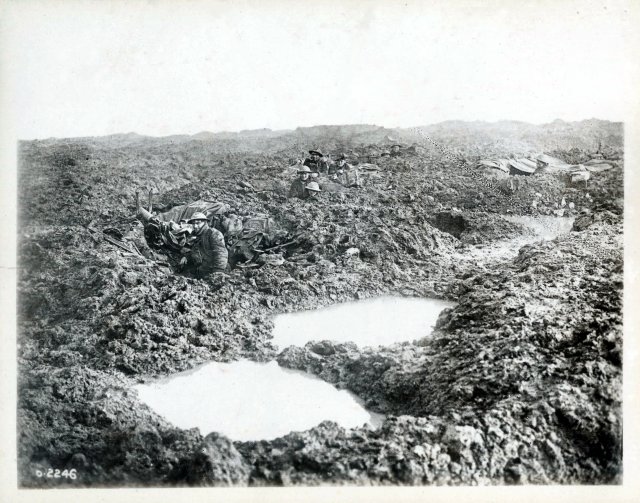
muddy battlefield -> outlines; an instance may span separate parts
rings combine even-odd
[[[357,125],[153,137],[131,134],[18,142],[18,468],[20,488],[158,486],[621,484],[622,480],[622,412],[623,176],[624,172],[623,123],[594,120],[535,125],[519,122],[447,122],[407,129]]]

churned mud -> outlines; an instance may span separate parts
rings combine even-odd
[[[426,484],[613,483],[621,482],[622,270],[622,162],[592,178],[588,187],[573,187],[558,174],[523,176],[517,188],[488,188],[434,151],[422,151],[377,161],[380,169],[366,174],[359,189],[326,184],[318,202],[288,200],[285,196],[296,169],[290,167],[305,145],[269,148],[262,144],[240,151],[220,142],[191,139],[143,139],[135,137],[20,142],[18,464],[22,487],[151,485]],[[386,416],[382,426],[346,428],[329,421],[270,440],[238,441],[214,432],[178,428],[144,404],[134,387],[210,362],[240,361],[276,362],[283,368],[303,371],[356,395],[367,410]],[[154,205],[160,210],[201,198],[225,202],[240,215],[269,214],[284,231],[302,235],[299,241],[260,267],[239,268],[201,280],[176,274],[164,258],[147,247],[140,223],[135,220],[134,193],[149,189],[155,191]],[[322,339],[281,349],[272,343],[273,316],[385,295],[440,299],[453,303],[440,314],[434,332],[414,341],[371,347]],[[550,236],[514,216],[569,218],[574,222]],[[136,245],[141,254],[127,252],[104,239],[105,231]],[[48,469],[76,469],[77,479],[42,477]]]

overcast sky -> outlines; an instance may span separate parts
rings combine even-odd
[[[388,127],[422,125],[451,119],[486,120],[516,119],[539,123],[559,118],[572,121],[593,117],[623,121],[632,94],[628,76],[636,62],[630,55],[631,28],[638,26],[637,10],[627,12],[634,2],[513,1],[497,2],[451,2],[435,7],[428,2],[354,1],[172,2],[87,2],[22,0],[5,2],[2,72],[18,138],[35,138],[96,135],[133,131],[152,135],[261,128],[281,129],[307,125],[369,123]]]

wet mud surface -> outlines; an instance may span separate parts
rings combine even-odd
[[[92,139],[21,142],[19,191],[18,478],[22,487],[343,484],[429,484],[620,483],[622,456],[621,399],[622,353],[622,163],[592,179],[588,188],[570,186],[561,176],[548,174],[523,177],[515,192],[489,189],[433,153],[383,159],[357,190],[326,183],[317,203],[285,198],[293,173],[290,150],[268,154],[230,151],[210,142],[121,143]],[[234,442],[217,433],[178,429],[142,404],[132,386],[212,361],[228,362],[244,358],[263,362],[275,360],[283,367],[306,371],[359,396],[369,410],[389,416],[381,428],[345,429],[329,422],[270,441]],[[214,274],[204,281],[176,274],[146,245],[141,224],[135,220],[134,193],[152,188],[157,193],[154,202],[158,210],[202,198],[225,202],[239,215],[269,214],[282,229],[303,237],[272,264]],[[442,313],[431,337],[376,349],[318,341],[280,351],[270,342],[274,315],[388,294],[445,299],[458,304]],[[555,216],[561,208],[563,216],[575,218],[572,230],[548,241],[533,240],[503,259],[468,251],[534,233],[531,229],[502,215]],[[117,248],[102,238],[104,229],[114,229],[141,251],[141,256]],[[77,480],[37,476],[48,469],[77,469]]]

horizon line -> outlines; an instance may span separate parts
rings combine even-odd
[[[494,125],[501,123],[519,123],[538,127],[552,124],[558,122],[569,123],[567,124],[593,121],[606,122],[617,124],[624,124],[624,120],[617,120],[601,119],[596,117],[592,117],[587,119],[573,120],[566,120],[558,118],[548,122],[543,122],[537,123],[514,119],[502,119],[493,121],[477,120],[448,119],[443,121],[415,126],[381,126],[376,124],[362,123],[340,124],[317,124],[309,126],[297,126],[293,128],[272,129],[267,127],[259,128],[234,130],[220,130],[216,131],[208,130],[202,130],[195,133],[175,133],[163,135],[158,135],[144,134],[133,131],[109,133],[100,135],[70,136],[57,136],[22,138],[18,138],[17,141],[39,141],[72,139],[101,138],[113,136],[123,136],[134,135],[146,138],[160,139],[174,137],[191,137],[206,134],[213,135],[234,134],[236,135],[248,132],[268,131],[275,133],[281,133],[294,132],[301,129],[309,129],[325,127],[334,128],[339,127],[362,126],[367,126],[391,130],[408,130],[420,128],[437,126],[443,124],[456,122],[469,124],[478,123],[482,123]]]

